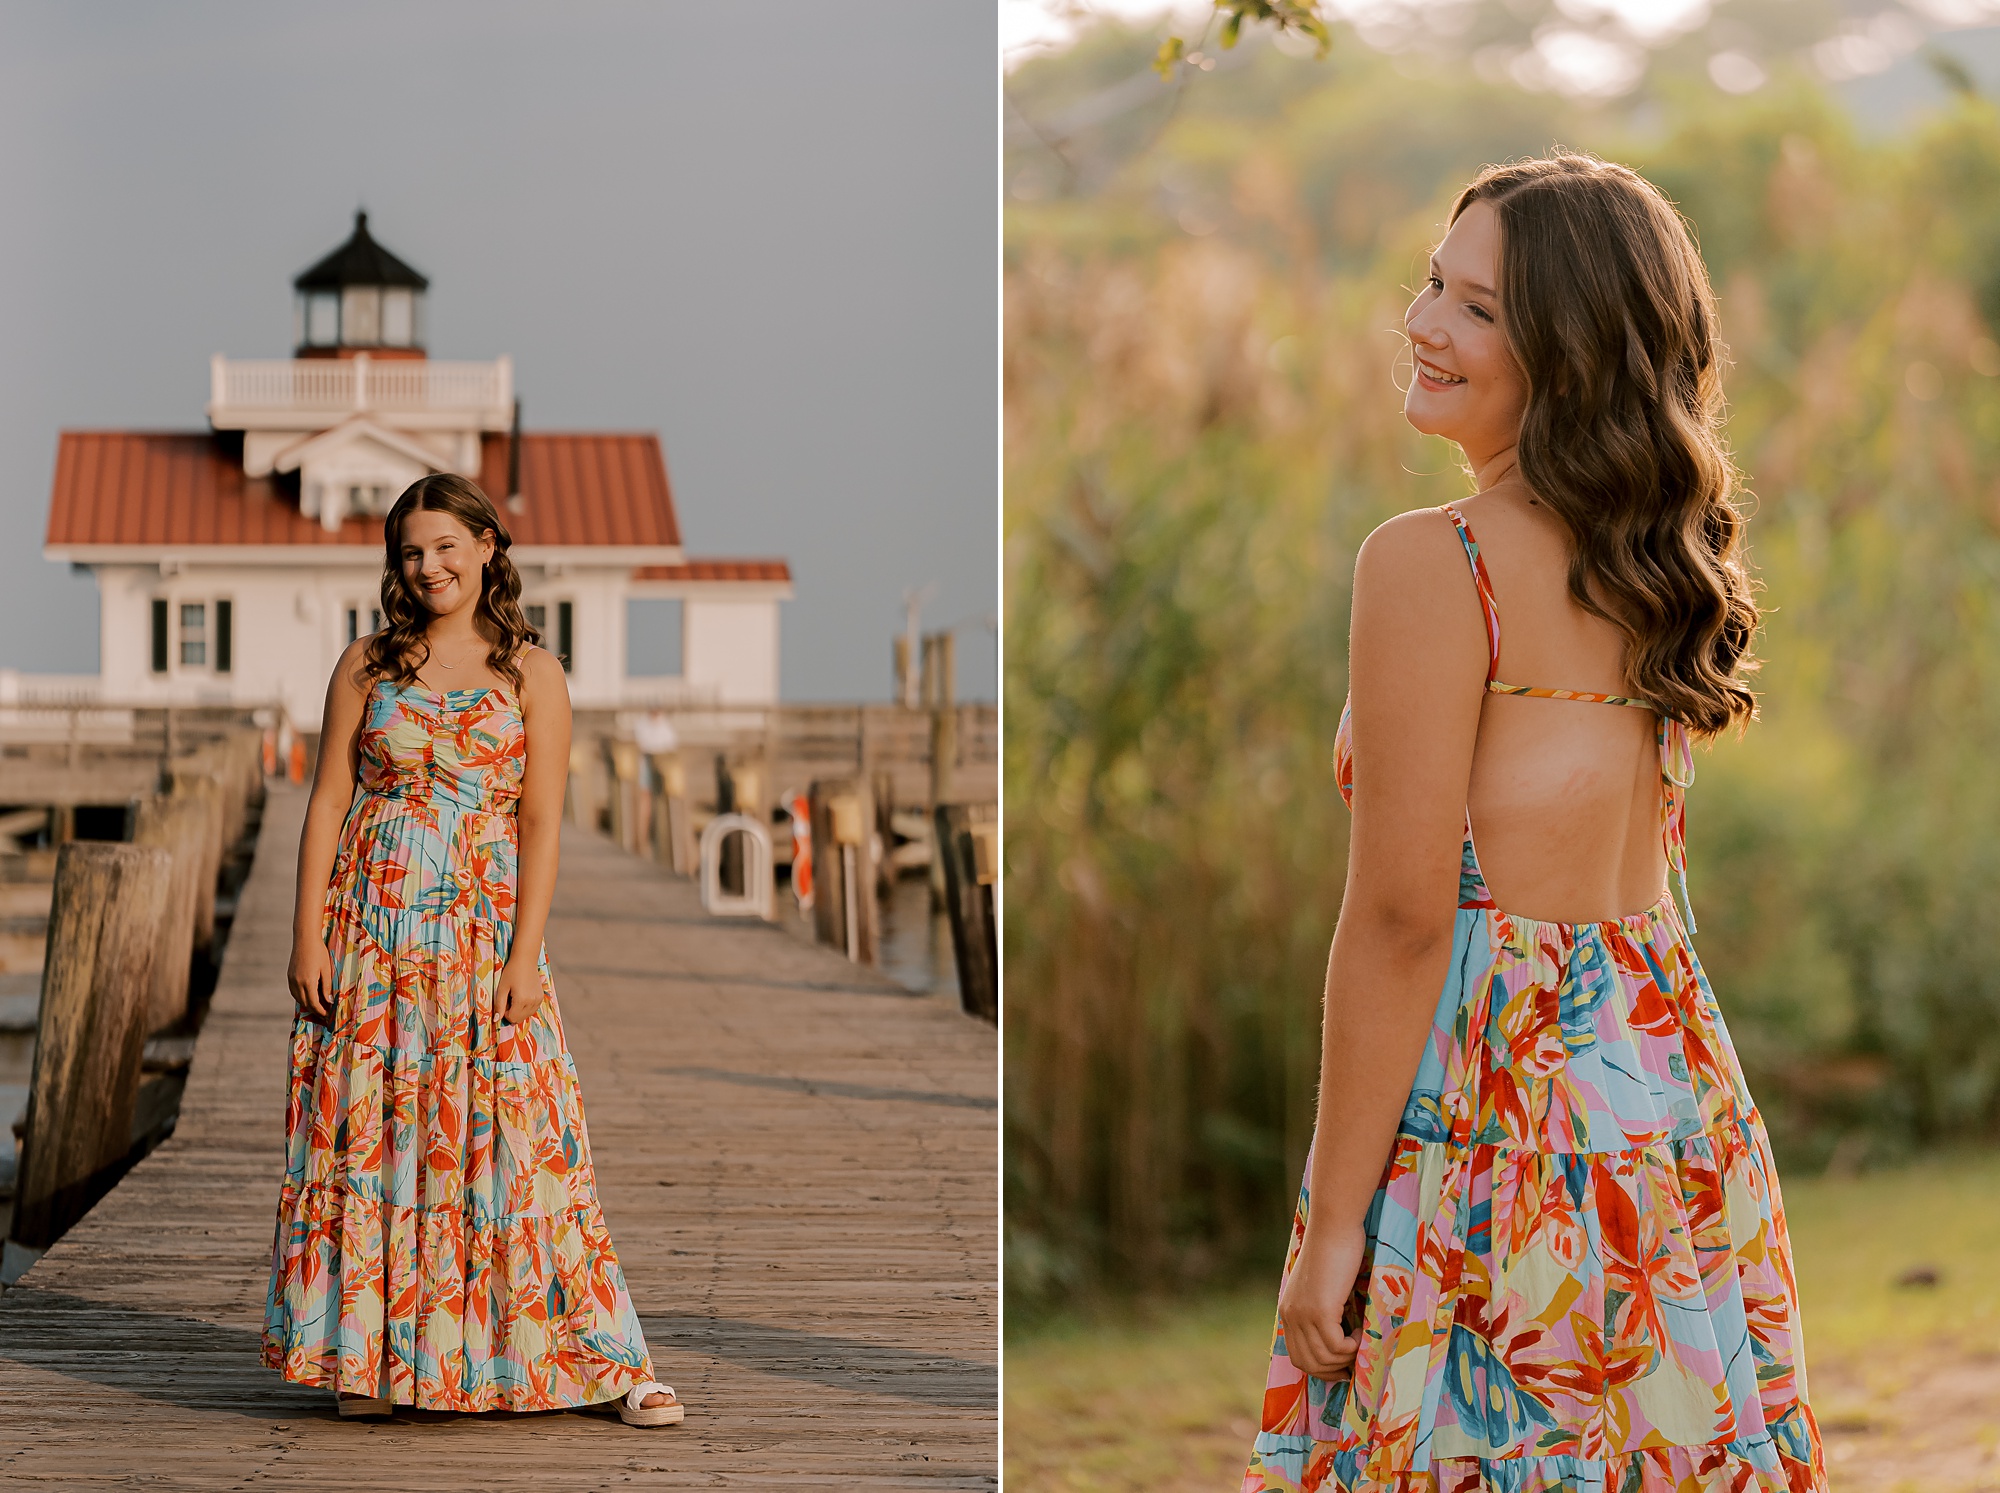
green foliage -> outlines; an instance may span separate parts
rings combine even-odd
[[[1029,1311],[1105,1283],[1176,1283],[1275,1258],[1309,1133],[1320,984],[1343,879],[1345,827],[1329,757],[1343,691],[1346,595],[1355,547],[1386,516],[1464,492],[1452,452],[1407,430],[1393,383],[1403,291],[1455,191],[1483,163],[1567,143],[1626,160],[1666,188],[1692,219],[1718,286],[1732,356],[1730,439],[1749,478],[1753,560],[1765,584],[1761,723],[1702,756],[1690,809],[1692,879],[1703,958],[1787,1165],[1850,1164],[1942,1140],[2000,1134],[2000,964],[1983,947],[2000,915],[2000,354],[2000,117],[1969,99],[1909,138],[1864,145],[1817,86],[1793,80],[1738,102],[1690,92],[1642,136],[1614,119],[1461,77],[1414,95],[1398,67],[1350,47],[1323,65],[1262,52],[1233,73],[1206,75],[1148,138],[1132,135],[1066,192],[1017,191],[1007,231],[1007,1195],[1009,1291]],[[1117,48],[1143,70],[1146,40],[1111,37],[1081,63],[1108,74]],[[1059,91],[1065,58],[1024,67],[1010,88]],[[1009,164],[1017,188],[1042,168],[1027,146]]]
[[[1220,17],[1219,45],[1226,51],[1237,47],[1245,23],[1266,23],[1278,33],[1302,37],[1312,42],[1316,57],[1324,57],[1332,47],[1332,34],[1316,0],[1215,0],[1210,24],[1216,15]],[[1153,65],[1163,77],[1170,77],[1188,53],[1184,39],[1170,34],[1161,44]]]

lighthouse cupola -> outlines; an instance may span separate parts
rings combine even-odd
[[[295,340],[299,358],[347,357],[362,352],[389,358],[424,358],[424,300],[428,279],[377,243],[369,233],[366,211],[357,211],[353,231],[346,243],[296,277]]]

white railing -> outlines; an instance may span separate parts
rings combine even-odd
[[[12,669],[0,669],[0,707],[17,707],[67,708],[97,704],[103,696],[101,675],[71,675],[23,672]]]
[[[376,360],[363,353],[349,359],[231,360],[218,354],[212,361],[210,414],[228,411],[475,411],[504,415],[511,412],[513,396],[511,358],[504,357],[488,362],[444,362],[421,359]]]

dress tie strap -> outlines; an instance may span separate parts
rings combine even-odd
[[[1694,779],[1694,764],[1691,736],[1684,722],[1662,714],[1659,719],[1659,741],[1661,756],[1663,833],[1668,861],[1675,875],[1680,906],[1687,932],[1691,937],[1697,930],[1688,890],[1685,837],[1685,813],[1686,791]]]

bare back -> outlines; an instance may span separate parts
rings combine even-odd
[[[1481,710],[1466,801],[1481,869],[1497,906],[1524,917],[1565,923],[1605,920],[1644,910],[1661,897],[1669,868],[1662,833],[1662,769],[1658,715],[1646,708],[1599,702],[1488,692]],[[1624,639],[1616,627],[1578,606],[1567,591],[1567,537],[1560,521],[1512,482],[1455,505],[1473,534],[1490,581],[1500,638],[1494,677],[1525,687],[1616,697],[1631,694],[1623,669]]]

